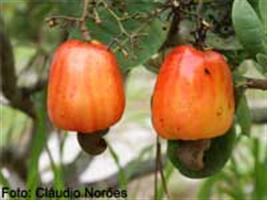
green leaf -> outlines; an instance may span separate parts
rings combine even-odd
[[[161,3],[161,4],[165,1],[163,0],[154,1],[148,0],[140,0],[136,1],[130,0],[125,0],[125,1],[127,12],[132,13],[136,13],[136,11],[141,12],[149,12],[154,9]]]
[[[170,181],[171,176],[175,170],[173,169],[175,169],[172,164],[168,159],[165,167],[164,168],[163,174],[164,172],[164,174],[167,187],[168,187],[169,179]],[[164,199],[164,194],[165,194],[163,185],[163,181],[161,179],[158,191],[158,196],[157,194],[158,200],[160,200]]]
[[[249,107],[248,106],[247,100],[245,95],[243,95],[239,101],[239,103],[237,107],[236,115],[237,119],[238,122],[241,127],[241,130],[242,134],[249,135],[250,135],[251,127],[252,123],[252,119]]]
[[[82,13],[82,9],[83,3],[81,0],[61,0],[57,2],[53,2],[54,7],[57,7],[59,12],[63,14],[63,15],[76,17],[80,17],[81,13]]]
[[[220,174],[211,177],[205,180],[200,186],[198,192],[197,197],[199,200],[210,199],[211,199],[212,195],[213,195],[213,191],[215,184],[219,181],[225,180],[224,179],[224,175],[223,177],[222,173],[218,173]]]
[[[262,53],[267,51],[266,48],[264,38],[264,32],[262,24],[256,13],[252,7],[247,1],[248,0],[235,0],[233,5],[232,14],[232,19],[234,27],[235,30],[239,40],[244,47],[251,55],[253,57],[258,53],[262,52]]]
[[[266,77],[267,73],[267,55],[265,54],[260,53],[256,55],[256,58],[257,62],[261,67],[263,75],[265,75]]]
[[[102,22],[101,24],[97,24],[92,20],[88,20],[87,26],[90,31],[90,34],[93,40],[98,40],[107,45],[112,43],[111,50],[115,53],[121,68],[124,73],[134,67],[141,65],[157,52],[160,47],[164,41],[166,36],[166,31],[162,31],[163,23],[159,18],[151,17],[146,17],[138,20],[131,17],[121,20],[126,17],[122,13],[116,10],[112,10],[104,8],[100,9],[99,7],[98,11]],[[133,1],[129,1],[127,5],[126,9],[129,13],[131,15],[137,12],[137,10],[133,11],[129,5],[134,5],[143,7],[140,11],[138,10],[138,14],[144,16],[148,15],[148,13],[144,11],[151,10],[148,8],[153,8],[156,6],[152,3],[148,3],[144,1],[139,1],[134,3]],[[78,32],[79,32],[76,28],[75,30],[71,30],[70,37],[78,38],[82,38]],[[130,35],[135,37],[130,38]]]
[[[267,1],[265,0],[259,0],[259,11],[263,26],[264,31],[265,33],[265,37],[267,37]]]
[[[231,184],[232,179],[236,179],[237,180],[235,184],[233,184],[232,188],[231,193],[233,197],[236,197],[236,199],[245,199],[246,193],[245,195],[244,188],[245,188],[243,182],[239,180],[242,180],[242,175],[240,170],[239,169],[239,164],[237,160],[233,154],[231,157],[231,161],[229,167],[230,173],[228,174],[232,174],[230,176],[229,184]],[[239,137],[240,139],[240,136]]]
[[[65,189],[64,176],[63,171],[61,166],[55,166],[54,168],[53,166],[54,180],[54,186],[57,191],[61,191]],[[60,200],[63,200],[67,198],[61,197]]]
[[[259,8],[257,7],[258,3],[258,1],[260,0],[248,0],[248,1],[253,8],[255,9]]]
[[[255,185],[254,189],[252,193],[253,197],[253,199],[266,199],[267,197],[267,192],[266,188],[267,180],[267,166],[264,160],[265,159],[261,159],[261,154],[260,147],[261,149],[261,144],[259,139],[254,138],[253,141],[253,146],[252,150],[254,159],[254,174],[253,174],[255,178]]]
[[[65,183],[64,182],[64,176],[63,174],[62,163],[61,163],[57,165],[56,164],[53,159],[52,154],[48,146],[46,144],[46,148],[45,148],[49,158],[50,164],[51,167],[54,175],[54,184],[53,184],[55,189],[59,191],[62,190],[64,190]],[[63,198],[63,197],[59,199],[61,200],[65,199]]]
[[[4,175],[2,171],[0,169],[0,184],[2,187],[6,187],[10,188],[10,185],[8,180]]]
[[[210,33],[207,34],[207,37],[206,41],[207,45],[208,45],[219,50],[233,50],[238,51],[236,50],[241,50],[242,48],[241,44],[239,42],[236,37],[232,37],[224,38],[221,37],[216,34],[210,32]]]
[[[119,172],[119,184],[121,189],[127,189],[127,177],[125,171],[121,165],[120,162],[119,158],[117,154],[114,150],[111,145],[108,144],[108,147],[112,157],[114,161],[118,168]]]
[[[31,147],[31,153],[29,157],[30,159],[28,165],[28,171],[29,173],[27,179],[27,188],[31,190],[32,194],[31,199],[35,200],[35,195],[34,193],[39,183],[40,177],[39,178],[38,168],[38,164],[40,155],[45,145],[47,136],[46,129],[46,95],[44,90],[43,92],[36,94],[34,103],[35,102],[37,113],[37,125],[36,130],[33,135],[33,141]]]
[[[142,33],[143,31],[146,35],[147,36],[143,36],[138,43],[137,48],[135,48],[135,50],[130,51],[130,54],[134,56],[131,58],[127,58],[120,52],[116,49],[113,50],[118,52],[116,52],[116,53],[120,63],[123,68],[123,69],[127,70],[142,64],[146,62],[150,57],[156,53],[165,39],[165,35],[163,31],[162,30],[162,24],[159,20],[155,20],[150,23],[141,25],[140,27],[136,29],[136,32]],[[129,39],[126,39],[125,41],[129,46]]]
[[[256,179],[255,188],[255,193],[254,193],[258,200],[259,199],[267,199],[267,191],[265,187],[266,187],[267,181],[267,167],[265,163],[259,162],[261,163],[256,164],[255,169],[255,175]]]

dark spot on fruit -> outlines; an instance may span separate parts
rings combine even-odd
[[[223,111],[222,107],[220,107],[217,112],[216,114],[217,116],[221,116],[223,112]]]
[[[163,26],[165,27],[162,27],[162,30],[165,31],[167,30],[167,27]]]
[[[206,68],[205,67],[204,71],[206,75],[211,75],[210,71]]]

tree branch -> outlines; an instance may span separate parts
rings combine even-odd
[[[89,31],[86,25],[86,21],[89,15],[88,11],[88,7],[90,2],[89,0],[83,0],[83,10],[81,15],[80,18],[76,17],[68,16],[54,16],[46,18],[45,20],[51,28],[59,24],[59,21],[57,20],[62,20],[68,23],[77,23],[79,26],[81,32],[84,39],[88,41],[91,39],[89,32]]]
[[[4,96],[11,102],[9,102],[11,106],[22,111],[32,118],[35,118],[35,114],[34,105],[29,96],[25,94],[22,90],[17,87],[17,78],[15,72],[15,68],[14,57],[11,43],[3,28],[1,26],[0,33],[0,57],[1,79],[1,83],[2,89]]]
[[[244,83],[245,87],[253,89],[267,90],[267,79],[260,79],[246,78],[246,82],[245,85]]]
[[[161,51],[169,47],[171,47],[177,45],[176,42],[176,38],[179,31],[179,25],[181,18],[180,13],[180,9],[179,5],[175,5],[175,3],[173,3],[172,8],[172,14],[173,14],[170,27],[168,32],[167,35],[166,39],[160,48],[160,52]]]
[[[267,108],[266,99],[262,99],[258,100],[254,100],[250,102],[249,101],[249,106],[251,110],[251,112],[253,123],[262,124],[267,123],[267,111],[266,113]]]
[[[27,175],[27,168],[24,156],[16,151],[16,150],[9,146],[5,148],[3,148],[1,149],[0,154],[0,168],[4,168],[5,167],[10,170],[11,170],[13,174],[14,172],[20,177],[22,181],[26,181]]]
[[[47,84],[48,80],[46,79],[43,79],[39,80],[33,85],[29,87],[25,87],[21,88],[21,89],[25,95],[30,95],[37,92],[42,90]]]
[[[89,0],[84,0],[83,11],[82,15],[80,19],[80,28],[83,36],[85,40],[89,41],[91,39],[90,36],[88,28],[86,26],[86,20],[88,16],[88,10]]]

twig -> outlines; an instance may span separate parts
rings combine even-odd
[[[45,150],[47,153],[50,163],[51,167],[53,170],[54,171],[55,171],[57,167],[52,155],[51,151],[50,150],[47,143],[45,145]]]
[[[177,36],[179,33],[179,24],[181,20],[184,16],[182,15],[184,14],[188,15],[193,16],[199,20],[200,12],[199,14],[195,13],[185,10],[185,8],[189,6],[187,5],[193,2],[186,2],[175,0],[167,0],[165,4],[166,9],[167,8],[171,8],[171,11],[168,17],[167,16],[167,20],[171,17],[172,17],[171,22],[171,24],[165,41],[161,47],[160,46],[160,51],[161,51],[167,48],[172,47],[177,45]],[[199,13],[201,8],[202,7],[199,7]]]
[[[203,1],[202,0],[198,0],[198,3],[196,11],[197,19],[197,26],[200,27],[201,25],[202,17],[201,12],[203,5]]]
[[[155,173],[154,192],[155,195],[154,198],[156,200],[159,198],[158,195],[158,170],[160,173],[160,175],[162,183],[163,189],[167,197],[168,198],[169,198],[167,186],[166,181],[163,170],[163,165],[161,155],[161,145],[159,140],[159,136],[157,136],[156,141],[156,150],[155,169]]]
[[[156,141],[156,154],[155,165],[154,180],[154,196],[155,194],[154,199],[157,200],[158,198],[158,178],[159,162],[159,156],[160,158],[159,151],[159,147],[160,145],[159,140],[159,136],[157,136]]]
[[[80,20],[80,19],[75,17],[69,16],[57,15],[59,16],[54,16],[46,18],[45,20],[50,26],[54,26],[57,24],[55,24],[56,22],[55,21],[59,19],[66,20],[66,21],[79,22]]]
[[[161,145],[159,141],[159,139],[157,139],[158,150],[159,164],[159,169],[162,182],[162,184],[165,194],[167,197],[168,199],[169,197],[168,189],[167,185],[163,169],[162,159],[161,150]]]
[[[192,16],[196,18],[198,18],[198,17],[197,13],[191,12],[187,10],[180,8],[180,12],[181,12],[190,16]]]
[[[42,50],[39,44],[35,52],[31,58],[30,57],[25,67],[20,71],[19,72],[20,75],[22,73],[29,70],[30,68],[39,57],[41,55],[42,55],[46,54],[43,49]]]
[[[72,23],[78,23],[81,32],[84,39],[88,41],[91,39],[89,32],[89,31],[86,25],[86,21],[89,16],[88,9],[89,4],[89,0],[85,0],[82,2],[84,2],[83,6],[83,10],[82,14],[80,18],[69,16],[54,16],[46,18],[45,20],[51,28],[59,24],[58,20],[64,20],[65,22]]]
[[[177,44],[174,44],[175,40],[175,38],[177,35],[179,31],[180,15],[180,7],[176,7],[174,8],[173,9],[173,15],[170,28],[168,32],[167,37],[163,44],[160,48],[160,52],[161,51],[167,48]]]
[[[99,0],[99,1],[110,14],[115,20],[116,21],[120,31],[120,37],[122,36],[126,36],[129,40],[130,43],[132,47],[132,51],[134,49],[134,45],[135,39],[136,38],[142,35],[143,34],[138,34],[133,32],[132,34],[129,33],[124,26],[122,22],[122,21],[126,20],[130,18],[130,16],[126,16],[122,17],[118,16],[109,6],[107,2],[104,0]],[[116,42],[120,51],[121,51],[126,58],[128,58],[129,54],[126,48],[123,47],[123,46],[118,39],[114,38],[111,43],[111,44],[115,44],[113,43]],[[134,17],[136,14],[135,12]],[[133,54],[134,56],[134,51]],[[111,47],[110,45],[109,47]]]
[[[161,7],[163,8],[159,9],[155,12],[152,11],[147,17],[143,24],[141,24],[141,26],[135,29],[131,34],[132,36],[136,37],[141,35],[142,36],[146,35],[143,33],[141,33],[153,19],[153,17],[157,17],[159,15],[168,8],[164,7]],[[120,46],[122,46],[126,44],[130,39],[131,41],[131,38],[127,37],[129,38],[127,38],[120,42]],[[119,46],[113,49],[113,51],[114,53],[119,50],[121,50],[121,48]]]
[[[244,84],[245,87],[252,89],[254,89],[267,90],[267,79],[260,79],[246,78],[246,82]]]
[[[15,74],[15,68],[14,57],[12,48],[11,43],[8,37],[5,33],[4,30],[0,30],[0,59],[1,77],[2,89],[3,93],[7,99],[8,99],[11,106],[22,111],[32,118],[35,118],[35,111],[33,102],[31,100],[29,95],[25,95],[21,89],[17,87],[17,78]]]
[[[27,175],[27,168],[24,155],[23,155],[17,151],[18,150],[11,147],[13,146],[8,146],[6,147],[1,147],[0,156],[0,168],[6,168],[12,171],[12,173],[14,172],[20,177],[22,181],[26,181]]]
[[[120,187],[122,187],[124,189],[128,188],[127,187],[127,179],[124,168],[121,166],[119,158],[115,152],[113,148],[109,143],[108,146],[108,147],[111,155],[114,161],[118,168],[119,172],[118,171],[119,175],[119,183]]]
[[[101,0],[101,2],[104,6],[106,9],[112,16],[117,22],[118,25],[121,32],[122,33],[129,37],[130,37],[130,35],[126,30],[121,22],[123,20],[111,9],[110,9],[108,5],[105,1],[106,0]]]
[[[85,40],[89,41],[91,39],[90,36],[88,28],[86,26],[86,20],[88,16],[88,10],[89,0],[84,0],[83,11],[82,15],[80,19],[80,29]]]
[[[102,21],[98,13],[96,8],[94,6],[93,11],[94,16],[93,14],[94,17],[93,18],[96,24],[101,24]]]
[[[198,0],[198,4],[196,12],[197,19],[196,21],[197,25],[195,33],[195,45],[200,49],[204,49],[206,45],[205,44],[206,34],[207,32],[210,28],[211,27],[210,24],[203,19],[201,11],[203,6],[203,0]]]
[[[109,5],[106,0],[99,0],[99,1],[107,11],[115,20],[116,21],[120,31],[119,36],[116,37],[112,39],[110,43],[109,48],[116,42],[117,46],[113,48],[113,52],[120,51],[124,54],[125,57],[128,57],[129,54],[124,46],[128,41],[131,45],[133,51],[136,44],[137,39],[142,36],[147,36],[147,34],[142,32],[153,19],[161,14],[167,9],[170,7],[163,4],[157,4],[160,6],[150,12],[145,13],[145,15],[139,15],[138,11],[132,14],[127,14],[123,16],[119,16]],[[134,19],[143,19],[143,23],[138,27],[130,32],[126,30],[125,25],[124,27],[123,21],[124,21],[131,18]],[[126,38],[119,40],[120,36],[121,38],[122,36],[126,36]],[[134,56],[134,52],[132,52],[133,54]]]
[[[23,94],[28,95],[30,95],[37,92],[41,91],[47,84],[47,79],[42,79],[40,80],[39,80],[33,85],[29,87],[24,87],[20,89],[23,91]]]
[[[253,124],[254,123],[260,124],[267,123],[267,114],[266,109],[267,111],[266,97],[264,100],[264,98],[260,100],[255,100],[250,102],[249,104],[251,112]]]

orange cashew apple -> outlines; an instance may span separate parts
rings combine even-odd
[[[122,77],[115,57],[107,47],[99,42],[95,41],[89,42],[84,42],[72,39],[65,42],[57,49],[53,58],[50,70],[48,86],[48,102],[47,100],[49,118],[55,126],[62,129],[76,131],[80,133],[92,133],[107,129],[121,118],[125,105],[125,98]]]
[[[162,137],[169,140],[196,140],[216,137],[225,134],[232,124],[234,115],[234,95],[232,77],[229,67],[223,56],[219,53],[210,50],[206,51],[201,51],[189,46],[181,46],[173,49],[166,57],[159,72],[152,99],[152,123],[158,134]]]

